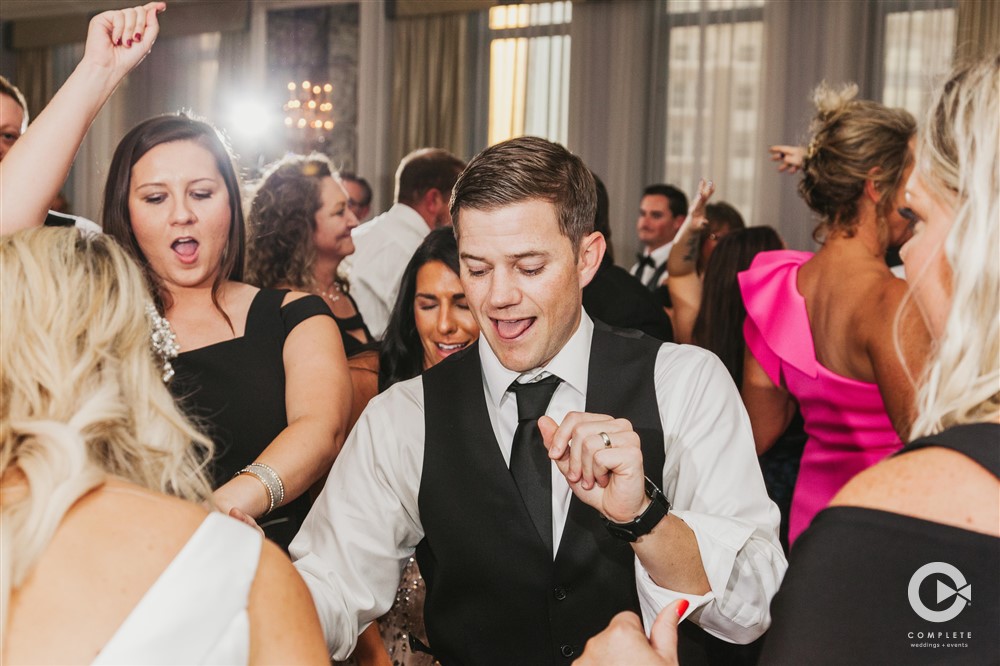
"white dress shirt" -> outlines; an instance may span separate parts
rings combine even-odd
[[[657,248],[652,251],[644,251],[643,255],[650,258],[653,262],[653,266],[644,266],[642,271],[638,278],[645,286],[651,280],[657,267],[664,263],[667,259],[674,244],[673,240],[664,245]],[[630,269],[630,274],[635,275],[638,262],[635,262]],[[667,273],[665,269],[660,277],[661,281],[667,277]]]
[[[351,293],[364,320],[374,338],[380,339],[384,332],[399,289],[400,280],[407,264],[420,244],[431,230],[419,213],[406,204],[396,203],[387,211],[366,224],[356,227],[352,234],[356,250],[349,258],[349,278]]]
[[[769,605],[787,566],[777,538],[779,511],[767,496],[756,457],[749,420],[732,379],[716,356],[700,348],[663,343],[655,361],[655,389],[664,436],[665,460],[661,486],[672,505],[671,511],[694,531],[712,591],[700,597],[658,587],[635,558],[637,591],[647,632],[660,608],[681,597],[692,602],[687,614],[710,633],[739,642],[750,642],[770,625]],[[296,565],[311,591],[334,659],[344,659],[352,650],[359,632],[392,605],[403,566],[423,536],[417,502],[423,458],[424,435],[423,384],[419,377],[397,384],[371,401],[347,440],[323,490],[289,548]],[[563,378],[545,413],[560,423],[569,411],[585,411],[593,322],[583,311],[580,327],[544,370]],[[504,368],[483,339],[478,346],[491,425],[507,464],[517,420],[516,400],[506,389],[520,374]],[[552,467],[553,543],[555,552],[565,526],[572,490],[553,462]],[[533,378],[541,369],[524,374]]]

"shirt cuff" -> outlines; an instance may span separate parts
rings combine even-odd
[[[635,556],[635,568],[636,584],[644,628],[648,637],[656,617],[663,608],[679,599],[687,599],[690,605],[680,621],[685,619],[700,608],[706,605],[715,598],[713,592],[709,592],[704,595],[695,595],[678,592],[660,587],[656,584],[642,566],[640,560]]]
[[[756,530],[756,525],[737,519],[683,510],[671,511],[672,515],[683,520],[694,533],[697,541],[703,564],[711,589],[717,598],[723,598],[739,553]]]
[[[741,520],[688,511],[670,512],[685,522],[695,534],[706,574],[711,590],[704,595],[691,595],[664,588],[657,585],[643,568],[637,556],[635,562],[637,588],[644,625],[648,633],[657,614],[667,605],[678,599],[687,599],[690,605],[682,620],[714,602],[712,616],[726,615],[718,602],[726,598],[727,589],[739,554],[755,531],[754,525]],[[751,618],[755,604],[738,603],[737,617],[725,618],[730,622],[741,624],[754,622]],[[725,633],[710,626],[704,628],[713,634],[725,637]],[[734,638],[724,638],[730,641]]]

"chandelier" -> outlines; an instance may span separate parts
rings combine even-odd
[[[333,104],[330,97],[334,87],[330,83],[320,84],[306,80],[298,84],[292,81],[287,84],[288,100],[283,106],[285,114],[284,123],[286,128],[292,135],[294,142],[304,147],[317,145],[326,142],[328,133],[334,128],[336,122],[333,115]]]

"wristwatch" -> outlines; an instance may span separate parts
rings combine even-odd
[[[646,477],[645,482],[645,491],[651,502],[641,514],[631,521],[624,523],[616,523],[604,518],[605,526],[613,537],[632,543],[652,531],[661,520],[669,514],[670,504],[659,488]]]

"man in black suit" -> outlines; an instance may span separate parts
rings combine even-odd
[[[637,235],[643,247],[630,271],[637,278],[651,291],[655,290],[666,276],[666,261],[672,247],[674,238],[686,218],[688,207],[687,198],[683,192],[674,186],[665,184],[655,184],[645,188],[641,199],[639,217],[637,221]]]
[[[590,283],[583,288],[583,307],[594,318],[615,327],[636,329],[664,342],[673,342],[672,324],[664,309],[642,283],[627,271],[614,263],[609,218],[609,198],[603,182],[594,174],[597,198],[597,210],[594,229],[604,235],[608,247],[600,266]]]

